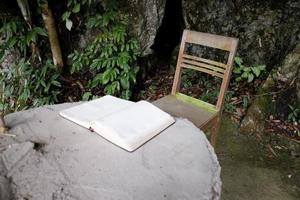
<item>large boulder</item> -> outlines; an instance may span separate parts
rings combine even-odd
[[[215,153],[204,133],[187,120],[178,118],[175,123],[135,151],[130,153],[112,144],[96,134],[91,133],[88,129],[83,128],[59,116],[61,110],[70,108],[78,103],[47,106],[21,112],[13,113],[6,116],[7,123],[11,128],[9,133],[16,136],[10,141],[0,140],[0,199],[10,200],[10,189],[13,199],[48,200],[70,199],[85,200],[97,200],[101,199],[112,200],[120,199],[125,200],[143,200],[178,199],[193,200],[198,199],[219,200],[221,191],[220,166]]]

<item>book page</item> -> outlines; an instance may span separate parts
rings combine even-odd
[[[153,105],[145,101],[140,101],[125,108],[119,111],[93,121],[91,126],[95,132],[102,136],[113,143],[129,151],[133,151],[169,126],[175,122],[174,118],[169,115]]]
[[[105,96],[88,102],[86,102],[81,104],[64,110],[60,112],[60,115],[65,118],[78,124],[86,128],[90,128],[91,124],[92,121],[106,117],[106,116],[123,109],[135,103],[130,101],[125,100],[108,95]]]

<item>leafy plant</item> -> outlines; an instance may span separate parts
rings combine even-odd
[[[224,110],[227,112],[232,113],[236,110],[236,106],[235,105],[231,103],[231,100],[233,96],[234,92],[232,91],[227,91],[226,95],[225,95]]]
[[[248,107],[249,103],[249,97],[247,96],[243,96],[242,99],[242,103],[243,109],[246,109]]]
[[[261,65],[251,66],[249,67],[244,65],[243,62],[242,58],[238,57],[235,57],[234,61],[235,59],[236,66],[233,71],[233,73],[237,75],[236,81],[248,80],[247,81],[248,83],[252,82],[255,78],[256,76],[256,78],[260,76],[262,72],[266,70],[266,66],[265,65]]]
[[[62,19],[65,23],[66,28],[67,28],[70,32],[73,26],[73,21],[71,19],[71,15],[79,13],[82,8],[82,7],[87,6],[92,6],[90,5],[96,1],[94,0],[68,0],[67,3],[67,11],[64,12],[62,16]]]
[[[234,92],[232,91],[227,91],[226,95],[225,96],[224,108],[225,112],[233,113],[236,109],[236,106],[230,103],[231,100],[233,96]],[[213,102],[218,98],[219,92],[220,91],[215,90],[214,91],[208,92],[202,95],[200,99],[206,102]]]
[[[2,41],[0,47],[0,63],[6,58],[6,52],[14,50],[20,53],[21,57],[14,60],[14,62],[9,66],[5,68],[0,68],[0,109],[6,113],[14,111],[52,103],[57,102],[57,96],[59,92],[60,83],[57,81],[59,74],[50,60],[41,61],[40,63],[32,63],[28,53],[30,49],[31,42],[37,42],[40,36],[46,36],[45,30],[39,27],[36,27],[28,31],[25,27],[25,23],[16,18],[14,18],[7,21],[2,22],[0,29],[0,33],[2,37]]]
[[[122,18],[114,11],[109,11],[101,15],[97,15],[89,18],[86,25],[89,29],[98,28],[102,31],[98,34],[94,39],[82,52],[75,51],[69,55],[73,63],[71,69],[71,73],[78,72],[89,72],[93,75],[92,80],[90,80],[87,86],[88,90],[98,87],[104,87],[104,92],[108,94],[120,96],[127,99],[131,96],[131,88],[136,80],[136,75],[139,69],[135,64],[136,59],[139,54],[139,46],[137,41],[128,37],[126,28],[127,22],[127,18]],[[84,95],[85,98],[93,96],[88,93]]]
[[[47,60],[42,66],[42,68],[37,69],[32,66],[29,61],[26,61],[23,57],[20,61],[15,63],[8,69],[0,69],[0,92],[1,96],[0,101],[0,108],[7,112],[11,112],[24,109],[31,107],[35,107],[48,104],[52,104],[57,102],[57,96],[60,92],[59,90],[60,84],[57,80],[60,74],[56,71],[55,67],[51,62],[51,60]]]
[[[290,111],[289,115],[288,116],[288,120],[291,122],[300,122],[300,108],[298,107],[294,107],[291,105],[289,105]]]
[[[194,70],[188,69],[186,69],[182,71],[182,76],[181,81],[184,88],[188,88],[192,86],[193,85],[192,81],[191,81],[194,76],[195,73]]]
[[[202,95],[201,94],[201,99],[206,102],[214,102],[217,98],[219,94],[219,91],[218,90],[214,90],[212,91],[208,91]]]

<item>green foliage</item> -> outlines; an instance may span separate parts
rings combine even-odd
[[[73,63],[71,69],[71,73],[77,72],[80,73],[88,71],[93,74],[92,80],[90,80],[87,86],[88,90],[90,90],[100,86],[104,88],[105,93],[122,97],[128,99],[131,95],[131,86],[135,83],[138,70],[138,67],[134,65],[138,54],[139,46],[136,40],[129,38],[127,34],[128,30],[126,30],[127,20],[126,18],[120,18],[116,12],[112,11],[108,11],[102,15],[97,15],[89,18],[86,25],[89,29],[98,28],[101,30],[91,43],[81,52],[75,51],[69,55]],[[84,95],[84,99],[88,99],[93,96],[89,93]]]
[[[84,6],[88,6],[88,7],[92,5],[92,3],[96,2],[96,0],[68,0],[67,3],[67,11],[64,12],[62,16],[62,19],[65,23],[66,28],[67,28],[70,32],[73,26],[73,21],[71,19],[71,15],[79,13]]]
[[[234,92],[232,91],[227,91],[226,95],[225,96],[224,110],[227,112],[231,113],[235,112],[236,108],[236,106],[230,102],[234,94]]]
[[[242,103],[243,109],[247,109],[247,108],[249,104],[249,97],[247,96],[243,96],[242,99]]]
[[[1,96],[0,101],[0,109],[7,112],[11,112],[24,109],[31,107],[35,107],[48,104],[52,104],[57,102],[57,95],[59,94],[59,90],[60,84],[57,80],[60,74],[56,70],[54,65],[48,60],[38,69],[32,66],[28,60],[27,62],[24,58],[14,64],[8,69],[0,69],[0,92]]]
[[[300,108],[298,107],[294,107],[291,105],[289,105],[290,111],[289,115],[288,116],[288,120],[291,122],[300,122]]]
[[[198,79],[202,78],[198,76],[197,77],[197,73],[195,73],[195,71],[191,69],[186,69],[182,71],[182,75],[181,80],[182,85],[184,88],[188,88],[192,87],[193,83],[193,81],[191,80]]]
[[[35,27],[27,32],[25,23],[17,18],[1,22],[0,33],[2,40],[0,47],[0,64],[5,59],[6,53],[14,51],[20,53],[21,57],[14,60],[13,64],[6,68],[0,68],[0,109],[6,113],[14,111],[47,104],[51,104],[57,101],[57,96],[59,92],[60,83],[57,81],[59,74],[49,59],[40,63],[32,64],[28,53],[30,49],[31,42],[37,42],[40,36],[47,36],[45,30],[39,27]]]
[[[200,99],[206,102],[215,102],[215,101],[218,97],[219,93],[220,92],[216,90],[210,91],[208,90],[206,93],[202,94]]]
[[[10,49],[14,47],[15,47],[21,50],[19,51],[25,52],[26,50],[26,42],[27,40],[25,34],[25,28],[24,24],[19,21],[20,20],[15,19],[1,24],[0,33],[3,38],[2,42],[0,44],[1,57],[3,57],[5,49]]]
[[[266,66],[265,65],[261,65],[251,66],[249,67],[244,65],[243,62],[242,58],[238,57],[235,57],[235,61],[236,65],[233,71],[233,73],[237,75],[236,81],[248,80],[246,81],[249,83],[251,82],[256,78],[254,77],[258,78],[266,69],[265,70]]]
[[[24,22],[17,18],[13,18],[9,20],[1,23],[0,24],[0,34],[2,38],[2,40],[0,44],[0,64],[4,56],[5,50],[14,49],[18,49],[22,54],[23,52],[23,56],[26,56],[28,48],[32,42],[36,43],[39,38],[39,36],[47,36],[46,32],[43,28],[39,27],[34,27],[32,30],[28,31],[26,30],[26,26]]]
[[[182,78],[181,80],[183,87],[187,89],[193,86],[194,84],[201,85],[201,87],[205,88],[206,92],[201,95],[200,98],[203,101],[213,104],[215,103],[218,97],[219,93],[218,87],[215,86],[219,84],[220,79],[219,78],[211,79],[206,79],[208,78],[200,74],[194,72],[196,70],[186,69],[182,71]],[[233,96],[234,92],[232,91],[227,91],[225,98],[224,108],[226,112],[230,112],[231,113],[235,111],[236,110],[236,106],[230,103],[230,101]],[[247,103],[249,102],[244,102]]]
[[[225,94],[225,99],[224,108],[225,112],[233,113],[236,109],[236,106],[231,103],[230,102],[233,96],[234,92],[232,91],[227,91],[226,96]],[[200,98],[200,99],[206,102],[214,102],[218,97],[219,93],[220,92],[216,90],[205,93]]]

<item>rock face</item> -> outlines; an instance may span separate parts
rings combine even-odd
[[[0,62],[0,67],[5,69],[9,69],[11,65],[15,63],[19,60],[20,60],[20,52],[19,54],[18,50],[12,49],[8,50],[5,50],[3,59],[1,63]],[[0,42],[1,44],[1,40]]]
[[[269,0],[265,1],[255,0],[248,1],[244,0],[234,0],[230,1],[216,0],[205,1],[203,0],[125,0],[117,2],[119,12],[129,15],[129,26],[130,34],[140,42],[142,55],[145,56],[153,53],[152,46],[157,43],[159,51],[165,52],[163,48],[171,48],[163,42],[173,37],[171,43],[179,44],[182,34],[178,34],[176,29],[168,27],[172,24],[179,27],[179,29],[187,28],[192,30],[236,37],[240,39],[238,54],[248,65],[259,64],[264,64],[271,66],[281,61],[285,56],[294,46],[296,42],[300,37],[300,2],[296,0],[283,1]],[[88,40],[81,38],[80,42],[84,45]],[[159,39],[158,33],[164,35],[163,39]],[[81,36],[89,38],[89,34]],[[176,11],[179,7],[182,11],[180,12]]]
[[[164,14],[166,0],[129,0],[125,1],[119,1],[119,10],[124,13],[128,14],[130,19],[129,25],[131,30],[130,34],[139,40],[141,47],[142,55],[152,54],[151,46],[153,45],[154,41],[157,31],[161,25]]]
[[[253,64],[264,64],[271,65],[280,61],[285,54],[294,46],[296,40],[299,39],[300,21],[300,2],[296,0],[284,1],[277,1],[273,0],[263,1],[253,0],[249,1],[243,0],[224,1],[218,0],[205,1],[199,0],[184,0],[184,13],[187,28],[199,31],[231,36],[236,37],[240,39],[238,55],[246,60],[246,63]]]
[[[279,67],[277,75],[277,80],[281,81],[287,84],[288,85],[295,86],[295,90],[296,88],[298,102],[300,103],[300,43],[298,43],[292,52],[289,54],[287,56],[284,60],[281,66]]]
[[[252,0],[251,1],[241,0],[226,1],[218,0],[205,1],[201,0],[192,0],[172,1],[169,5],[167,0],[127,0],[119,3],[119,10],[130,15],[130,19],[131,35],[135,36],[140,41],[143,55],[152,54],[151,46],[153,45],[159,29],[164,30],[164,34],[169,35],[170,37],[174,36],[174,29],[161,27],[176,21],[181,21],[184,17],[184,27],[197,31],[206,32],[235,37],[240,39],[238,54],[248,65],[259,64],[265,64],[271,68],[276,63],[280,62],[290,50],[294,47],[296,42],[300,37],[300,4],[298,0],[280,1],[270,0],[266,1]],[[169,10],[176,9],[175,4],[182,4],[182,13],[178,12],[177,16],[168,17]],[[164,16],[168,22],[162,23]],[[181,35],[179,34],[177,39],[179,44]]]
[[[265,119],[271,114],[276,113],[280,116],[281,115],[287,115],[289,110],[288,105],[291,101],[293,99],[297,98],[296,103],[300,107],[300,97],[299,93],[300,77],[300,43],[298,43],[292,52],[288,54],[282,63],[277,70],[273,70],[258,93],[256,98],[248,110],[246,115],[241,124],[241,131],[245,133],[260,133],[264,130]],[[276,94],[276,98],[271,94]]]

